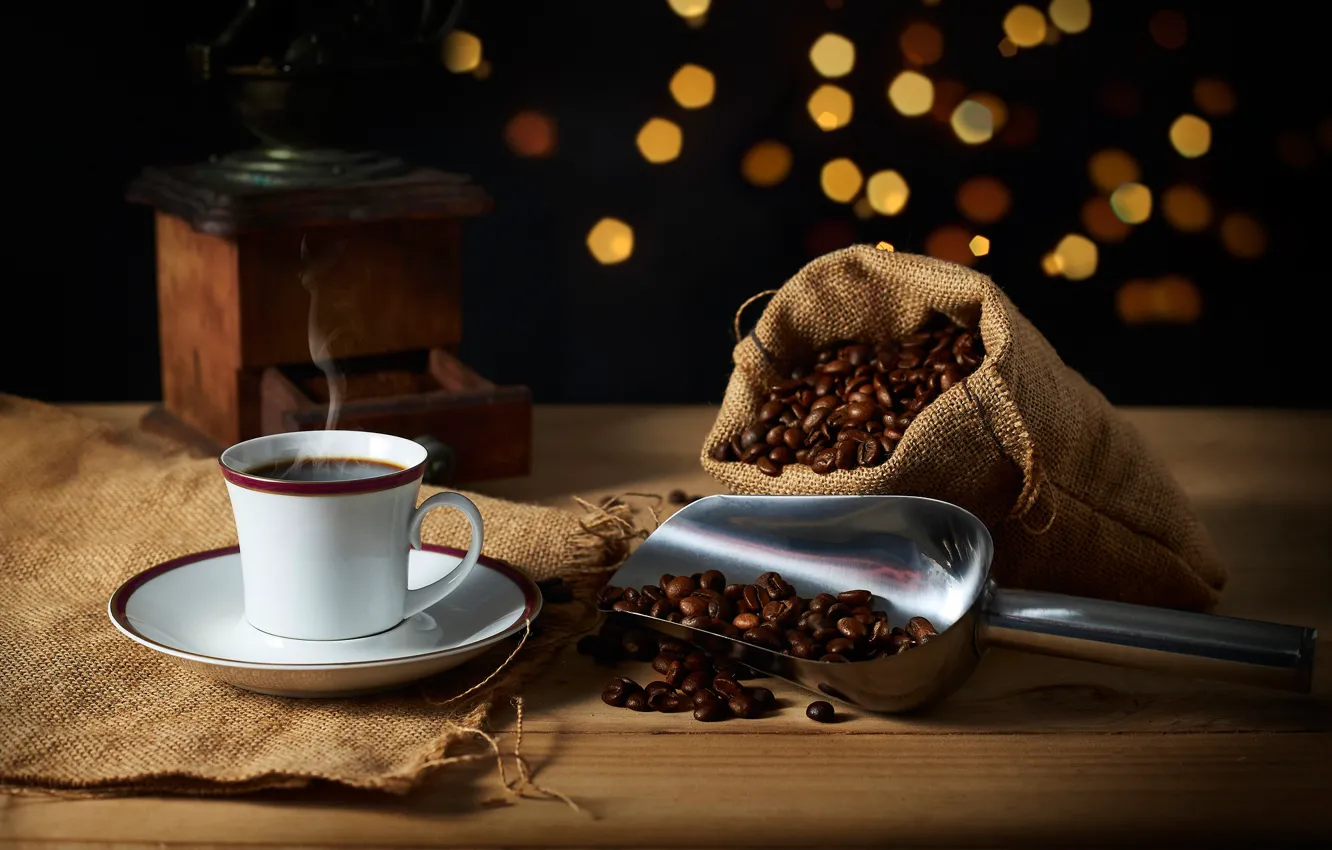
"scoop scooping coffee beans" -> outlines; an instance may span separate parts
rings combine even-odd
[[[795,463],[809,466],[817,475],[880,465],[892,454],[909,424],[927,404],[972,373],[980,364],[985,353],[978,333],[939,315],[923,329],[887,343],[838,342],[819,351],[810,363],[778,366],[778,373],[787,377],[769,387],[767,402],[743,432],[713,449],[713,460],[754,464],[763,474],[780,477],[784,466]]]

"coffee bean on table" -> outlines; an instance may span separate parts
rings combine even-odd
[[[741,693],[728,699],[727,706],[732,714],[738,718],[747,719],[755,717],[760,713],[761,709],[757,702],[748,694]]]
[[[680,489],[672,489],[667,497],[668,502],[672,504],[682,505],[688,502],[688,496],[684,490]]]
[[[834,721],[835,717],[835,711],[833,706],[829,702],[823,701],[816,701],[809,704],[806,710],[806,716],[813,721],[821,723],[829,723]]]
[[[629,694],[623,703],[623,707],[636,711],[642,712],[651,710],[648,704],[647,699],[644,693],[640,691],[636,691]]]

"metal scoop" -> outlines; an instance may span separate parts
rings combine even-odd
[[[610,583],[626,587],[656,584],[663,573],[687,574],[716,568],[731,582],[752,583],[763,572],[778,571],[804,598],[856,588],[874,592],[873,606],[899,625],[915,615],[927,617],[941,634],[901,654],[867,661],[835,663],[799,659],[733,639],[645,615],[616,612],[636,624],[693,642],[759,670],[872,711],[904,712],[947,697],[970,675],[984,650],[991,646],[1302,692],[1310,691],[1316,638],[1314,629],[1040,592],[998,589],[988,577],[994,548],[988,529],[971,513],[947,502],[908,496],[720,496],[700,499],[668,518],[619,569]]]

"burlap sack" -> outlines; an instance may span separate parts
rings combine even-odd
[[[997,547],[993,575],[1001,584],[1187,609],[1210,609],[1225,583],[1225,571],[1190,503],[1162,464],[1147,451],[1139,436],[1081,376],[1066,367],[1046,340],[987,276],[933,258],[856,246],[818,258],[802,269],[772,297],[753,330],[733,350],[734,369],[717,419],[702,449],[701,463],[710,474],[740,494],[904,494],[928,496],[955,503],[975,513],[992,529]],[[986,351],[984,361],[968,379],[943,393],[914,419],[893,455],[882,465],[819,476],[803,465],[788,465],[780,477],[769,478],[749,464],[715,462],[710,453],[752,422],[777,376],[773,361],[796,361],[839,339],[883,340],[909,333],[923,324],[932,309],[979,329]]]
[[[422,685],[379,696],[341,700],[284,699],[253,694],[200,678],[117,633],[107,619],[106,601],[117,585],[148,566],[192,552],[236,544],[234,521],[215,459],[193,459],[155,439],[132,436],[44,405],[0,395],[0,718],[0,788],[79,789],[90,792],[225,793],[327,780],[357,787],[405,793],[432,768],[474,755],[454,754],[465,739],[477,740],[492,704],[547,660],[564,639],[592,625],[591,605],[548,605],[520,653],[499,677],[461,699],[432,705],[467,690],[495,669],[514,648],[512,644]],[[600,573],[624,556],[624,519],[602,513],[590,522],[557,509],[520,505],[471,494],[486,522],[486,552],[543,579],[557,574]],[[436,510],[427,517],[423,534],[426,542],[467,547],[466,523]]]

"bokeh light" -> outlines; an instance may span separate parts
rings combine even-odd
[[[830,84],[823,84],[810,96],[807,106],[808,112],[817,125],[825,131],[831,131],[845,126],[851,121],[853,110],[853,101],[851,95],[840,87]]]
[[[1280,133],[1276,141],[1276,150],[1279,157],[1287,164],[1296,168],[1309,168],[1314,164],[1316,153],[1313,139],[1303,134],[1289,131]]]
[[[653,117],[641,128],[636,139],[637,147],[644,158],[650,163],[659,164],[673,161],[679,156],[682,146],[682,132],[680,127],[670,120]]]
[[[1094,275],[1097,267],[1098,259],[1098,249],[1090,239],[1080,234],[1068,234],[1056,246],[1054,253],[1059,260],[1062,275],[1071,280],[1084,280]]]
[[[1220,235],[1226,250],[1234,256],[1243,259],[1254,259],[1266,252],[1268,239],[1266,231],[1262,224],[1252,217],[1243,213],[1232,213],[1225,216],[1220,223]]]
[[[809,58],[816,71],[826,78],[837,78],[847,75],[852,71],[855,61],[855,48],[852,42],[843,36],[833,33],[826,33],[818,38],[810,49]]]
[[[1198,232],[1207,228],[1211,223],[1213,214],[1211,203],[1203,192],[1196,187],[1188,184],[1177,184],[1166,189],[1162,194],[1161,204],[1164,217],[1173,228],[1185,232]]]
[[[1203,118],[1190,114],[1185,114],[1178,117],[1172,124],[1169,131],[1169,138],[1175,149],[1185,158],[1197,158],[1207,153],[1211,144],[1211,127]]]
[[[466,73],[477,69],[482,60],[483,49],[481,40],[470,32],[455,29],[446,36],[441,45],[443,63],[448,70],[454,73]]]
[[[965,99],[953,111],[950,122],[954,132],[960,140],[967,144],[980,144],[988,141],[994,134],[994,120],[991,111],[984,105],[974,100]]]
[[[741,168],[744,178],[753,185],[766,188],[778,185],[785,180],[791,170],[793,159],[791,149],[784,143],[772,140],[765,140],[755,144],[747,151],[742,159]]]
[[[1143,223],[1150,217],[1152,208],[1152,194],[1149,188],[1140,183],[1130,182],[1119,185],[1111,194],[1109,202],[1116,216],[1124,223],[1134,225]]]
[[[1102,194],[1090,198],[1083,204],[1080,217],[1084,228],[1096,241],[1106,244],[1122,242],[1131,232],[1130,226],[1121,221],[1112,208],[1107,197]]]
[[[1008,12],[1003,21],[1003,29],[1008,38],[1019,47],[1034,47],[1042,43],[1046,36],[1047,26],[1044,14],[1037,8],[1023,3],[1015,6]]]
[[[872,218],[875,214],[875,210],[866,196],[862,195],[856,199],[852,206],[853,212],[857,218],[864,220]]]
[[[1053,46],[1058,44],[1062,39],[1063,35],[1058,28],[1051,26],[1046,28],[1046,35],[1041,44],[1047,46]]]
[[[915,71],[902,71],[893,80],[888,89],[888,99],[900,114],[911,117],[922,115],[930,111],[935,102],[935,86],[929,78]]]
[[[1107,193],[1111,192],[1120,185],[1127,182],[1137,182],[1140,177],[1140,169],[1135,159],[1129,153],[1117,148],[1108,148],[1097,152],[1090,157],[1088,164],[1088,172],[1092,183],[1100,190]]]
[[[1011,194],[1005,184],[992,176],[978,176],[969,179],[960,185],[955,198],[958,209],[970,220],[979,224],[989,224],[999,221],[1008,213],[1012,202]]]
[[[901,212],[907,203],[910,194],[908,185],[905,180],[897,171],[891,170],[878,171],[871,176],[866,184],[866,199],[873,210],[887,216],[895,215]]]
[[[669,84],[669,90],[678,104],[687,109],[697,109],[707,106],[713,101],[715,94],[715,77],[709,70],[694,64],[684,64],[672,77]]]
[[[934,98],[930,113],[932,117],[942,123],[949,122],[955,109],[965,96],[967,88],[959,82],[951,80],[938,80],[933,84]]]
[[[514,115],[507,123],[504,130],[504,137],[507,145],[515,154],[525,157],[544,157],[554,153],[557,143],[557,131],[555,123],[550,117],[538,111],[525,110]]]
[[[1018,46],[1012,42],[1013,41],[1006,36],[999,41],[998,50],[1001,56],[1005,58],[1012,58],[1018,54]]]
[[[474,78],[480,80],[485,80],[490,77],[493,69],[492,64],[489,60],[483,58],[472,71],[471,73]]]
[[[1173,50],[1183,47],[1187,40],[1187,22],[1183,15],[1173,10],[1164,10],[1154,14],[1149,23],[1149,31],[1154,41],[1162,48]]]
[[[1042,256],[1041,263],[1042,271],[1048,276],[1052,277],[1061,275],[1063,270],[1063,259],[1053,252],[1049,252]]]
[[[1195,84],[1193,90],[1193,99],[1199,110],[1208,115],[1215,117],[1228,115],[1235,109],[1236,103],[1235,93],[1230,85],[1223,80],[1212,78],[1200,78]]]
[[[926,254],[943,260],[970,267],[975,264],[975,256],[970,249],[971,233],[958,225],[944,225],[934,230],[926,239],[924,247]]]
[[[1004,128],[1008,121],[1008,107],[998,96],[988,92],[978,92],[970,95],[968,99],[980,104],[990,111],[993,131],[998,132]]]
[[[586,241],[589,250],[594,258],[603,265],[609,265],[619,263],[629,258],[632,254],[634,246],[634,236],[632,228],[624,222],[614,218],[606,217],[597,222],[589,231]]]
[[[968,247],[972,254],[977,257],[987,256],[990,251],[990,240],[986,237],[982,235],[976,235],[970,241]]]
[[[1084,31],[1090,26],[1092,10],[1089,0],[1052,0],[1048,8],[1048,13],[1051,23],[1061,31],[1068,34],[1076,34]]]
[[[1030,107],[1022,105],[1014,105],[1006,125],[999,135],[999,139],[1003,144],[1014,147],[1019,147],[1029,145],[1035,141],[1038,133],[1038,119],[1036,111]]]
[[[939,28],[928,22],[918,21],[910,24],[903,31],[899,39],[899,44],[904,57],[909,63],[919,66],[929,65],[939,61],[943,54],[943,36]]]
[[[894,252],[895,248],[892,244],[885,241],[880,241],[875,246],[876,249],[881,251]]]
[[[1167,275],[1156,281],[1139,279],[1127,281],[1116,291],[1116,310],[1121,320],[1128,324],[1167,323],[1191,323],[1197,321],[1202,311],[1201,293],[1193,282],[1179,275]]]
[[[710,7],[711,0],[667,0],[673,11],[682,17],[688,19],[701,17],[707,13]]]
[[[860,170],[852,160],[842,157],[828,162],[822,167],[820,180],[823,191],[828,198],[841,203],[850,203],[859,192],[863,184],[863,177]]]

